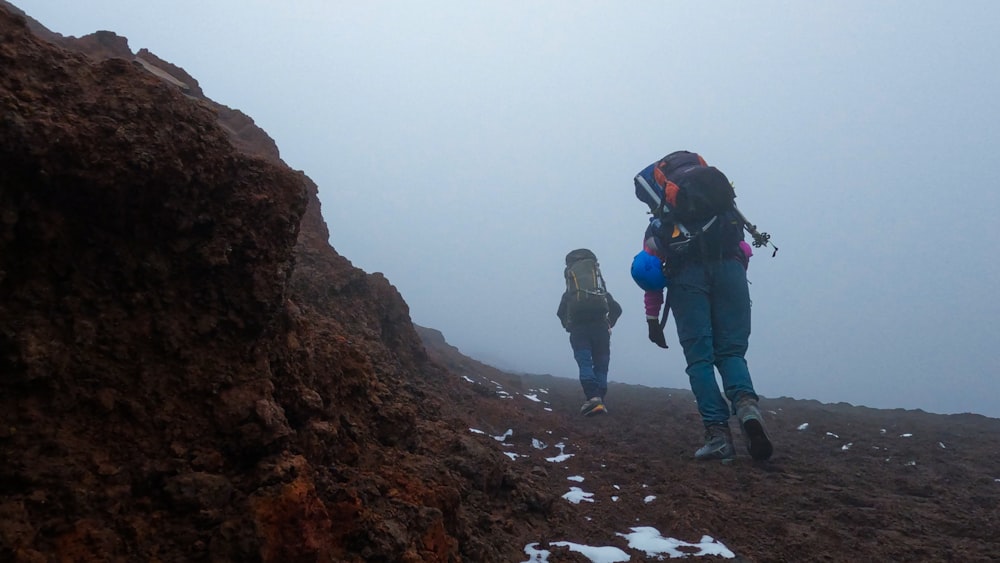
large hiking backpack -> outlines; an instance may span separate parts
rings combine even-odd
[[[693,223],[706,220],[733,207],[735,195],[732,185],[723,173],[715,167],[708,166],[700,155],[687,151],[676,151],[649,165],[637,174],[634,181],[637,197],[649,206],[654,215],[662,216],[669,213],[682,223]]]
[[[735,253],[742,238],[743,224],[739,220],[734,202],[735,193],[731,183],[721,171],[708,165],[700,155],[689,151],[676,151],[651,164],[638,173],[634,180],[636,196],[650,207],[652,216],[644,242],[647,248],[670,265],[687,256],[719,256]]]
[[[645,247],[668,265],[696,249],[703,255],[717,255],[736,252],[745,230],[753,236],[753,246],[760,247],[770,244],[770,234],[757,231],[756,226],[750,224],[735,205],[735,193],[732,184],[720,170],[711,166],[697,153],[683,150],[671,153],[641,170],[634,179],[636,197],[648,205],[652,216],[644,241]],[[771,244],[776,254],[778,248]]]
[[[578,249],[567,254],[564,274],[566,282],[566,291],[568,295],[566,314],[568,323],[590,321],[605,318],[609,311],[606,288],[596,256],[589,249]]]

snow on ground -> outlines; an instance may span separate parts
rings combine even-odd
[[[648,557],[664,558],[662,557],[679,558],[713,555],[728,558],[735,558],[735,554],[710,536],[703,536],[699,542],[691,543],[664,536],[654,527],[633,527],[629,533],[619,533],[615,535],[626,538],[630,549],[643,552]],[[550,542],[550,546],[565,547],[574,552],[581,553],[593,563],[620,563],[629,561],[631,557],[628,552],[613,546],[589,546],[566,541]],[[547,563],[550,551],[538,548],[538,542],[526,545],[524,549],[529,558],[522,563]],[[684,547],[685,551],[678,549]]]
[[[629,549],[645,553],[646,557],[667,558],[682,558],[694,556],[720,556],[726,558],[735,558],[735,554],[724,545],[710,536],[703,536],[700,541],[692,543],[664,536],[657,528],[638,526],[631,528],[629,532],[619,532],[614,535],[627,539]],[[628,552],[613,546],[590,546],[567,541],[549,541],[548,546],[562,547],[581,554],[593,563],[608,563],[627,562],[632,558]],[[525,545],[524,551],[528,558],[524,563],[547,563],[551,551],[538,547],[540,542]],[[594,494],[579,487],[573,486],[561,497],[569,502],[578,505],[584,502],[595,503]],[[559,455],[543,458],[550,463],[561,463],[575,455],[566,451],[572,446],[560,441],[552,446],[559,450]],[[550,411],[549,403],[538,397],[549,392],[544,389],[533,389],[522,396],[531,401],[543,404],[546,411]],[[491,381],[497,388],[497,397],[504,399],[512,399],[520,393],[508,394],[497,382]],[[490,437],[508,447],[513,447],[505,441],[514,434],[509,428],[504,434]],[[515,463],[520,458],[531,458],[530,453],[502,452]],[[537,438],[531,438],[532,449],[545,451],[549,446]],[[567,480],[581,483],[585,480],[582,475],[567,476]],[[837,433],[826,431],[821,437],[841,439]],[[839,448],[843,451],[850,451],[854,441],[845,443]],[[809,422],[798,425],[797,430],[805,432],[810,428]],[[656,495],[648,495],[643,498],[644,504],[656,500]],[[916,460],[909,460],[902,464],[908,467],[917,465]],[[489,435],[481,430],[469,428],[473,434]],[[913,433],[898,434],[899,438],[911,438]],[[611,502],[619,502],[620,495],[610,496]],[[888,434],[884,428],[878,432],[883,438]],[[889,447],[872,446],[876,450],[888,450]],[[939,442],[940,449],[947,446]],[[622,489],[617,485],[613,485],[616,490]],[[891,461],[892,455],[884,460]],[[643,483],[642,488],[649,487]]]
[[[555,463],[559,463],[567,460],[576,454],[565,454],[565,445],[562,441],[558,443],[554,446],[560,450],[560,454],[553,457],[545,458],[547,462]]]
[[[662,536],[656,529],[648,527],[634,527],[629,532],[616,534],[627,539],[630,549],[645,552],[648,557],[661,556],[680,557],[694,555],[720,555],[731,558],[735,556],[724,546],[706,535],[699,543],[689,543],[676,539]],[[629,562],[630,555],[620,548],[611,546],[589,546],[566,541],[549,542],[549,546],[562,547],[580,553],[595,563]],[[574,485],[561,497],[572,503],[594,502],[594,494]],[[550,552],[544,549],[537,549],[538,543],[526,545],[524,550],[528,557],[527,563],[547,563]],[[567,446],[563,440],[552,446],[559,450],[559,454],[544,459],[551,463],[563,462],[575,455],[566,452]],[[522,396],[531,401],[543,404],[545,410],[550,412],[549,403],[539,397],[549,393],[544,389],[533,389]],[[516,394],[507,393],[499,383],[489,380],[496,388],[496,395],[502,399],[514,399]],[[489,436],[506,447],[512,446],[505,441],[513,435],[513,429],[508,429],[503,435]],[[549,447],[545,442],[533,437],[531,443],[534,450],[545,450]],[[528,454],[505,451],[505,455],[513,461],[521,457],[532,457]],[[580,484],[586,479],[582,476],[572,475],[566,479]],[[676,548],[683,546],[694,549],[695,553],[679,552]],[[471,433],[485,435],[489,433],[473,428],[468,428]],[[647,504],[657,497],[648,494],[644,499]],[[611,500],[616,503],[620,496],[614,495]],[[464,376],[469,383],[476,382]],[[615,484],[616,491],[621,489]]]
[[[573,504],[578,504],[582,501],[590,502],[594,502],[594,493],[586,492],[578,487],[570,487],[570,491],[561,496]]]

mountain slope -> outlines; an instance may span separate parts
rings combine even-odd
[[[509,463],[545,476],[549,489],[563,496],[575,486],[594,495],[591,502],[556,501],[573,512],[553,510],[546,526],[521,541],[575,542],[594,546],[616,546],[628,552],[633,562],[647,560],[623,538],[636,527],[650,527],[677,541],[695,544],[709,535],[745,561],[990,561],[1000,559],[1000,468],[1000,420],[974,415],[940,415],[899,409],[885,410],[780,398],[764,398],[761,402],[777,452],[768,463],[754,463],[742,449],[734,463],[698,463],[691,457],[701,440],[699,419],[691,392],[611,383],[607,400],[610,414],[596,418],[581,418],[576,412],[584,398],[576,380],[549,376],[504,374],[464,356],[430,329],[419,330],[431,357],[455,370],[466,384],[492,400],[474,406],[466,415],[489,436],[503,437],[504,450],[514,456]],[[557,462],[548,461],[562,452],[573,456]],[[547,444],[543,450],[533,446],[535,439]],[[650,353],[663,353],[650,344]]]

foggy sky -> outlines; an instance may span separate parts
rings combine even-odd
[[[209,98],[249,114],[277,143],[284,161],[316,181],[334,249],[368,272],[383,272],[405,298],[415,323],[437,329],[464,353],[507,370],[577,377],[570,346],[555,314],[563,288],[563,257],[573,248],[588,247],[598,255],[610,290],[625,310],[612,336],[611,380],[660,387],[689,388],[673,322],[668,325],[665,352],[647,341],[641,293],[627,273],[647,222],[646,207],[633,196],[632,176],[652,161],[679,148],[698,152],[735,182],[740,209],[781,248],[776,257],[760,249],[749,265],[754,324],[747,359],[759,394],[888,408],[917,408],[940,413],[975,412],[997,417],[1000,255],[996,247],[998,191],[1000,2],[590,2],[586,1],[424,2],[225,1],[21,0],[13,2],[52,31],[75,37],[106,29],[127,37],[133,52],[144,47],[195,76]]]

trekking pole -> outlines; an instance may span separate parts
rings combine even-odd
[[[755,225],[751,224],[738,208],[734,204],[734,209],[742,221],[744,227],[751,235],[753,239],[753,246],[758,247],[763,247],[770,244],[774,250],[772,254],[772,257],[776,256],[778,249],[774,244],[770,242],[771,234],[764,232],[759,232]]]

